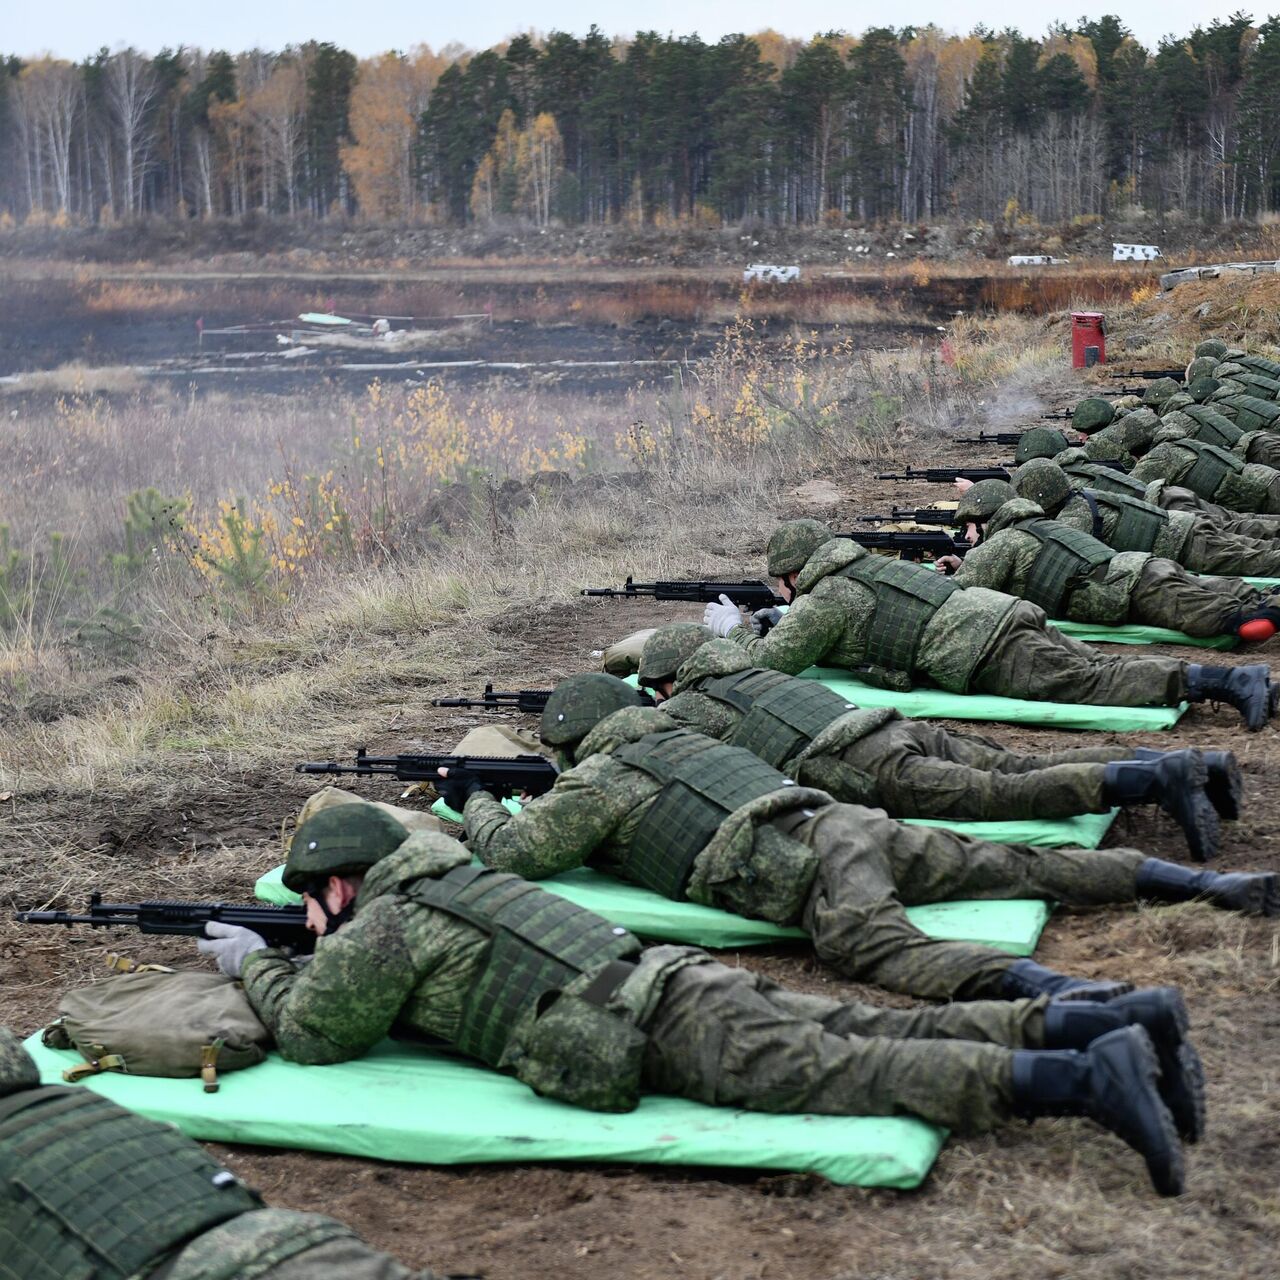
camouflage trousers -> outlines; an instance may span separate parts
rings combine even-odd
[[[907,826],[861,806],[836,804],[822,808],[792,836],[818,854],[818,868],[800,919],[821,959],[846,976],[921,998],[963,1000],[999,995],[1005,971],[1014,958],[1005,951],[973,943],[935,939],[916,927],[904,908],[962,899],[1001,900],[1037,897],[1076,906],[1134,902],[1136,872],[1146,855],[1131,849],[1088,850],[999,844],[966,837],[943,829]]]
[[[1270,432],[1264,432],[1257,435],[1249,442],[1246,461],[1250,463],[1260,464],[1276,469],[1280,469],[1280,437]]]
[[[1255,539],[1201,520],[1196,526],[1182,555],[1182,563],[1195,572],[1225,575],[1280,578],[1280,542],[1273,537]]]
[[[1173,629],[1194,637],[1209,637],[1235,633],[1239,611],[1261,608],[1267,601],[1260,591],[1237,578],[1201,578],[1170,560],[1156,558],[1146,563],[1130,596],[1129,623]]]
[[[1264,542],[1280,538],[1280,516],[1252,513],[1241,513],[1201,498],[1193,492],[1180,486],[1165,486],[1160,495],[1160,506],[1169,511],[1186,511],[1206,517],[1218,528],[1225,532]]]
[[[1175,706],[1184,699],[1187,691],[1186,664],[1180,660],[1152,655],[1110,656],[1063,635],[1047,623],[1044,611],[1022,600],[1014,608],[991,651],[974,672],[970,691],[1028,700],[1114,706]]]
[[[410,1270],[388,1255],[372,1249],[342,1224],[324,1216],[278,1209],[265,1209],[235,1217],[197,1236],[154,1275],[159,1280],[314,1280],[318,1277],[340,1277],[344,1280],[442,1280],[435,1272]]]
[[[649,1037],[644,1068],[645,1089],[683,1096],[708,1104],[771,1112],[841,1115],[891,1115],[908,1112],[952,1128],[981,1132],[1009,1118],[1011,1106],[1011,1049],[1041,1047],[1044,1000],[980,1001],[900,1011],[792,992],[754,973],[709,961],[680,968],[667,981],[662,996],[643,1026]]]
[[[1080,748],[1045,754],[1020,754],[979,736],[961,735],[918,721],[891,722],[845,749],[836,760],[820,756],[803,764],[796,779],[804,785],[819,787],[845,801],[838,788],[840,766],[848,766],[873,779],[874,801],[895,817],[982,820],[1066,817],[1108,809],[1103,800],[1103,764],[1132,756],[1124,747],[1110,746]]]

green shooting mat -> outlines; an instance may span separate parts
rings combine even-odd
[[[1197,638],[1175,630],[1160,627],[1139,625],[1107,626],[1054,619],[1052,626],[1064,635],[1083,642],[1135,645],[1169,644],[1216,650],[1229,650],[1237,647],[1237,638],[1230,635]]]
[[[83,1085],[144,1116],[172,1124],[195,1139],[322,1151],[374,1159],[436,1165],[560,1161],[612,1161],[814,1172],[842,1185],[913,1188],[927,1175],[947,1132],[912,1117],[843,1117],[762,1114],[710,1107],[667,1096],[647,1096],[635,1111],[622,1114],[592,1112],[541,1098],[514,1079],[436,1051],[385,1041],[359,1060],[330,1066],[298,1066],[271,1054],[263,1064],[223,1076],[218,1093],[204,1094],[198,1079],[164,1079],[107,1072],[90,1078]],[[44,1049],[36,1033],[25,1042],[47,1084],[62,1084],[61,1071],[83,1061],[76,1052]]]
[[[923,688],[902,692],[875,688],[860,682],[847,670],[814,666],[800,674],[805,678],[817,679],[860,707],[896,709],[906,717],[987,721],[1112,732],[1161,730],[1173,727],[1186,709],[1186,703],[1176,708],[1099,706],[1021,700],[981,694],[957,694],[937,689]]]
[[[541,886],[649,940],[682,943],[716,949],[731,949],[807,937],[802,929],[752,919],[688,902],[675,902],[644,888],[583,868],[540,882]],[[1032,954],[1050,912],[1049,904],[1041,900],[1021,899],[1006,901],[959,901],[908,908],[909,919],[922,931],[936,938],[981,943],[1025,957]],[[301,900],[282,884],[282,866],[261,876],[254,887],[257,898],[278,905],[294,905]]]

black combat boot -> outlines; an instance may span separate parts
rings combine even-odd
[[[1233,821],[1239,819],[1243,788],[1242,774],[1234,753],[1227,751],[1200,751],[1207,770],[1206,794],[1222,819]],[[1173,753],[1146,748],[1136,748],[1133,757],[1138,760],[1157,760]]]
[[[1280,685],[1273,686],[1270,680],[1270,668],[1264,664],[1251,664],[1232,667],[1224,667],[1189,664],[1187,670],[1187,700],[1192,703],[1208,701],[1226,703],[1239,711],[1249,732],[1260,730],[1274,712],[1280,695]]]
[[[1218,813],[1204,791],[1208,776],[1206,765],[1196,750],[1183,750],[1164,754],[1157,759],[1112,762],[1104,766],[1103,802],[1113,805],[1155,803],[1182,827],[1192,856],[1197,862],[1207,861],[1216,855],[1219,835]]]
[[[1184,1188],[1183,1154],[1174,1123],[1158,1091],[1159,1063],[1149,1036],[1141,1027],[1131,1026],[1107,1033],[1092,1042],[1086,1051],[1016,1051],[1013,1056],[1013,1088],[1015,1109],[1022,1117],[1087,1115],[1122,1139],[1142,1155],[1156,1191],[1165,1197],[1181,1194]]]
[[[1125,981],[1094,981],[1062,975],[1029,959],[1017,959],[1006,968],[1002,977],[1001,998],[1011,999],[1032,998],[1042,995],[1048,995],[1060,1000],[1078,1000],[1104,1002],[1133,991],[1133,984]]]
[[[1138,867],[1135,880],[1135,894],[1140,899],[1172,903],[1201,899],[1220,909],[1238,911],[1244,914],[1272,918],[1280,916],[1280,873],[1218,873],[1206,870],[1193,870],[1175,863],[1148,858]]]
[[[1176,988],[1164,987],[1139,989],[1104,1003],[1052,998],[1044,1013],[1044,1049],[1085,1049],[1098,1037],[1131,1024],[1141,1026],[1149,1035],[1156,1050],[1161,1070],[1160,1093],[1184,1142],[1195,1143],[1203,1136],[1205,1121],[1204,1071],[1198,1053],[1186,1039],[1189,1021],[1185,1003]]]

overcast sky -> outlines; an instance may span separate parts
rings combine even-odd
[[[1100,4],[1077,0],[1049,0],[1048,5],[1031,5],[1022,0],[909,0],[891,5],[835,3],[825,0],[652,0],[624,5],[603,0],[487,0],[470,4],[412,0],[213,0],[195,6],[168,0],[0,0],[0,51],[28,56],[43,52],[78,60],[104,46],[132,45],[146,52],[181,45],[239,50],[255,47],[273,49],[310,39],[329,40],[362,56],[425,42],[437,49],[453,41],[481,49],[522,30],[585,32],[594,21],[608,34],[630,34],[638,28],[680,35],[696,32],[709,41],[728,33],[773,28],[800,38],[833,28],[859,32],[872,25],[936,24],[949,31],[966,31],[979,22],[996,29],[1014,25],[1028,35],[1041,35],[1054,20],[1074,21],[1082,13],[1118,13],[1136,36],[1151,48],[1166,34],[1180,34],[1241,7],[1229,0],[1221,7],[1183,0],[1117,0]],[[1266,12],[1245,8],[1261,23]]]

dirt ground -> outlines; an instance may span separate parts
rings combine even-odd
[[[1280,933],[1273,922],[1247,921],[1194,907],[1056,913],[1036,958],[1071,972],[1182,986],[1209,1079],[1209,1128],[1204,1143],[1188,1152],[1188,1192],[1175,1202],[1155,1199],[1134,1153],[1087,1121],[1042,1121],[979,1138],[951,1137],[922,1188],[906,1193],[838,1187],[814,1176],[632,1167],[517,1166],[434,1168],[244,1147],[215,1149],[274,1204],[335,1214],[405,1261],[446,1274],[508,1280],[689,1277],[695,1280],[995,1280],[1029,1277],[1274,1277],[1280,1266]],[[248,898],[255,877],[278,861],[280,826],[312,789],[284,760],[267,773],[226,758],[219,768],[156,777],[154,789],[123,796],[28,792],[0,801],[8,907],[42,905],[15,897],[14,883],[47,885],[47,899],[73,905],[94,886],[122,901],[143,893],[180,899],[216,883],[226,899]],[[472,688],[406,687],[371,748],[447,747],[485,714],[430,707],[434,695],[478,692],[489,677],[501,688],[544,687],[559,675],[590,666],[592,652],[634,627],[698,615],[698,608],[575,600],[550,602],[544,615],[522,620],[503,669],[477,674]],[[0,1019],[26,1034],[52,1015],[61,990],[97,973],[106,948],[185,964],[193,954],[180,940],[23,929],[0,921]],[[1244,817],[1224,830],[1221,867],[1280,870],[1277,729],[1246,736],[1229,710],[1195,707],[1168,734],[1124,735],[1125,743],[1232,748],[1241,759],[1247,784]],[[942,488],[883,483],[866,469],[828,478],[842,496],[826,513],[837,521],[893,501],[918,505],[949,496]],[[885,999],[822,971],[799,948],[777,947],[723,956],[805,989]],[[1168,819],[1145,812],[1117,822],[1112,840],[1184,862],[1186,853]],[[1080,742],[1081,734],[981,725],[974,730],[1031,751]],[[941,441],[931,455],[899,462],[958,462],[959,450]],[[784,515],[807,509],[803,498],[779,496]],[[1276,661],[1277,641],[1248,659]],[[335,740],[332,752],[345,755],[360,743]]]

